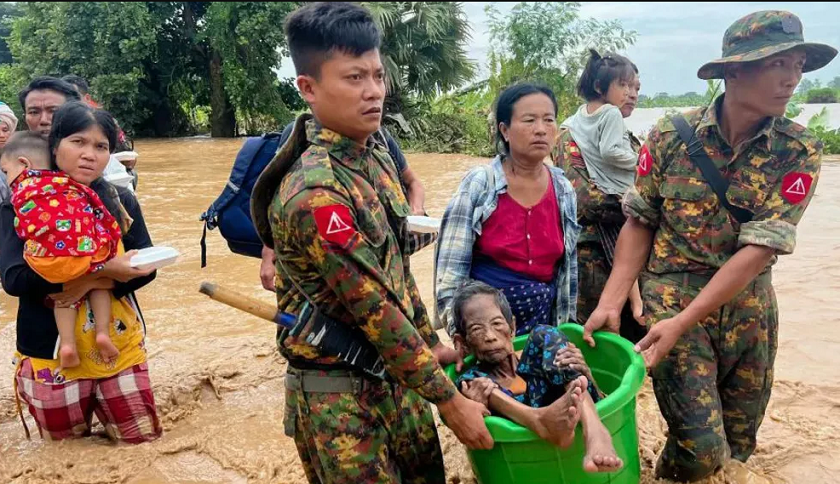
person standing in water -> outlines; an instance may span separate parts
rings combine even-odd
[[[728,459],[744,462],[752,455],[771,391],[778,338],[778,309],[771,280],[771,269],[778,255],[791,254],[795,248],[796,228],[815,191],[822,159],[822,143],[803,127],[784,117],[786,107],[805,71],[810,73],[828,64],[838,52],[830,46],[805,42],[800,18],[785,11],[761,11],[739,18],[724,34],[722,58],[703,65],[697,74],[700,79],[724,79],[725,91],[708,107],[661,120],[652,130],[639,156],[637,181],[622,203],[628,218],[618,240],[615,264],[598,305],[586,323],[584,338],[593,346],[592,332],[602,328],[619,331],[619,315],[631,286],[642,271],[642,293],[650,331],[636,346],[651,371],[656,398],[670,430],[656,468],[656,477],[680,481],[698,481],[725,465],[727,470],[740,467]]]
[[[628,59],[616,54],[600,55],[592,49],[590,58],[578,83],[578,95],[586,101],[573,116],[564,121],[558,133],[558,141],[552,157],[555,164],[564,170],[576,193],[578,205],[578,222],[583,226],[578,243],[579,295],[577,302],[577,319],[582,325],[596,307],[612,268],[615,242],[625,219],[621,209],[621,198],[632,185],[635,179],[637,157],[641,144],[626,128],[622,118],[628,117],[635,107],[639,86],[638,68]],[[622,311],[621,335],[635,343],[645,335],[644,328],[635,322],[641,321],[642,305],[638,286],[634,285],[631,291],[631,301]]]
[[[429,402],[436,405],[442,418],[460,440],[470,447],[489,449],[494,444],[482,419],[488,408],[461,395],[440,365],[455,362],[458,354],[441,343],[433,329],[413,277],[406,264],[406,217],[412,212],[399,183],[397,169],[386,148],[371,136],[380,129],[385,93],[384,70],[380,55],[381,33],[369,11],[353,3],[310,3],[290,15],[285,24],[289,47],[298,77],[296,83],[313,114],[299,117],[289,139],[259,177],[252,193],[252,215],[262,243],[275,249],[278,273],[277,292],[279,310],[304,318],[279,338],[278,347],[287,360],[285,432],[294,437],[309,483],[444,483],[443,456]],[[384,364],[384,377],[366,367],[345,362],[306,334],[317,319],[305,317],[307,305],[346,330],[357,344],[371,348]]]

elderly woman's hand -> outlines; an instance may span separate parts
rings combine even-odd
[[[586,363],[581,351],[573,343],[569,343],[568,346],[558,350],[555,356],[554,364],[559,367],[567,367],[576,371],[586,377],[590,382],[594,382],[589,366]]]
[[[489,398],[492,393],[498,386],[491,380],[485,377],[481,377],[470,381],[464,381],[461,385],[461,392],[469,399],[482,404],[487,408],[489,405]]]
[[[131,250],[121,256],[115,257],[106,263],[103,270],[99,274],[102,276],[124,283],[136,278],[146,276],[155,271],[151,269],[142,270],[131,266],[130,261],[133,256],[137,254],[138,250]]]

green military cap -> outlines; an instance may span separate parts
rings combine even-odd
[[[804,42],[802,23],[796,15],[785,11],[760,11],[748,15],[734,22],[727,30],[724,36],[722,48],[722,58],[707,63],[698,70],[699,79],[724,79],[724,64],[756,61],[786,51],[797,49],[806,53],[806,62],[802,72],[810,72],[821,68],[828,64],[838,53],[837,49],[824,44]]]

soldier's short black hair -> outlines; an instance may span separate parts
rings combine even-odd
[[[81,96],[74,86],[63,80],[49,76],[41,76],[32,80],[28,86],[19,92],[19,100],[22,110],[26,110],[25,102],[28,95],[32,92],[38,90],[51,90],[63,94],[67,101],[80,100]]]
[[[30,131],[22,131],[15,133],[11,136],[2,150],[2,156],[15,158],[23,156],[36,163],[39,161],[43,164],[49,165],[50,161],[50,155],[48,142],[39,133]]]
[[[606,95],[611,84],[617,79],[632,83],[639,69],[626,57],[612,53],[601,56],[595,49],[590,49],[590,57],[579,80],[576,93],[587,101],[592,101],[600,99]]]
[[[481,281],[470,280],[458,289],[452,301],[452,317],[454,325],[454,333],[466,338],[466,323],[464,320],[463,310],[468,301],[472,298],[479,295],[488,295],[493,296],[495,303],[508,323],[513,328],[514,320],[510,305],[503,293],[499,290]]]
[[[382,34],[369,11],[361,6],[345,2],[317,2],[302,7],[289,16],[285,24],[285,31],[291,56],[298,75],[309,75],[317,78],[320,74],[320,66],[336,51],[359,57],[365,53],[380,47]]]
[[[79,92],[83,95],[89,94],[90,88],[89,83],[85,79],[80,76],[72,74],[70,74],[62,77],[61,79],[66,82],[76,87]]]

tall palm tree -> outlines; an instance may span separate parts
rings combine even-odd
[[[411,94],[427,97],[459,87],[474,77],[476,64],[467,57],[466,46],[470,39],[470,28],[461,3],[411,2],[364,2],[365,6],[372,12],[384,35],[381,51],[387,74],[387,83],[389,91],[386,107],[390,112],[398,112],[402,110],[405,94]]]

